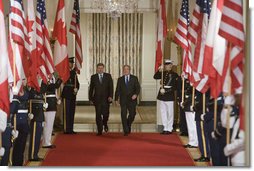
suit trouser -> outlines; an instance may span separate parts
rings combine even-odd
[[[39,158],[38,155],[39,150],[40,146],[40,142],[42,134],[43,129],[42,122],[33,121],[33,119],[30,124],[30,136],[29,153],[29,159],[35,159]]]
[[[108,120],[109,116],[109,104],[107,103],[98,103],[100,104],[95,104],[96,116],[96,120],[97,128],[98,132],[102,132],[103,128],[103,124],[104,126],[107,125]]]
[[[194,146],[198,146],[198,140],[196,126],[195,116],[195,112],[185,112],[187,124],[188,130],[189,143],[187,144]]]
[[[202,121],[196,121],[197,132],[199,148],[200,151],[202,156],[210,158],[210,149],[209,144],[208,131],[206,125],[206,123]]]
[[[124,133],[129,133],[131,130],[130,131],[131,125],[133,122],[135,118],[136,114],[136,103],[132,102],[129,102],[125,104],[121,104],[121,117],[123,128]],[[129,113],[128,118],[127,115],[127,110]]]
[[[43,146],[49,146],[53,144],[51,144],[51,140],[53,129],[54,123],[56,112],[57,111],[46,111],[48,112],[44,112],[45,124],[44,123],[43,134]]]
[[[5,151],[5,152],[1,159],[0,165],[3,166],[8,166],[10,153],[10,149],[12,145],[11,139],[12,137],[11,132],[12,130],[8,125],[5,130],[2,134],[2,147],[4,147]]]
[[[63,115],[64,114],[63,118],[64,122],[64,132],[70,133],[73,132],[74,121],[76,105],[76,99],[68,99],[64,98],[63,101],[64,99],[64,111]]]
[[[210,152],[212,160],[212,165],[215,166],[219,166],[220,161],[219,158],[220,158],[219,153],[219,146],[218,141],[213,138],[212,138],[211,134],[214,130],[214,121],[213,119],[209,121],[205,124],[207,128],[207,133],[209,141],[210,148]]]
[[[14,166],[23,166],[24,160],[24,153],[26,145],[27,138],[29,133],[29,126],[27,118],[27,113],[21,115],[19,114],[18,113],[17,124],[17,129],[19,132],[17,139],[16,139],[13,147],[12,164]]]
[[[170,131],[170,133],[173,129],[174,113],[174,101],[160,101],[160,110],[161,114],[162,122],[164,129],[162,130],[166,131]]]
[[[180,130],[182,133],[186,133],[187,135],[188,132],[186,118],[185,112],[180,106],[180,123],[179,127],[180,125]]]

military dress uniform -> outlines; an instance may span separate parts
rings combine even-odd
[[[219,150],[218,148],[219,153],[218,157],[218,162],[216,166],[226,166],[229,164],[227,158],[227,157],[224,152],[224,149],[226,145],[227,129],[227,120],[228,110],[230,110],[229,115],[230,113],[229,122],[230,136],[231,138],[233,128],[238,118],[238,114],[239,114],[237,107],[233,104],[235,104],[235,99],[233,95],[232,95],[224,98],[224,105],[219,117],[216,130],[213,132],[212,133],[212,137],[217,141]]]
[[[220,162],[220,160],[218,160],[220,157],[219,146],[217,140],[213,139],[211,134],[214,130],[214,118],[215,120],[214,115],[214,99],[212,98],[210,98],[207,103],[207,110],[205,114],[206,115],[203,115],[202,119],[205,123],[204,125],[207,132],[209,143],[211,159],[212,159],[212,165],[214,166],[218,166]],[[216,99],[217,101],[217,115],[216,125],[222,109],[223,108],[224,100],[222,94]]]
[[[48,104],[48,107],[44,113],[45,121],[43,132],[43,138],[42,147],[45,148],[56,148],[54,147],[56,146],[51,144],[51,140],[53,129],[55,117],[57,109],[57,104],[56,91],[61,85],[62,81],[63,80],[59,79],[55,82],[55,78],[53,76],[47,87],[46,96],[46,100]]]
[[[63,104],[64,109],[63,111],[64,129],[64,133],[69,134],[75,134],[74,130],[73,132],[74,118],[76,106],[76,98],[77,92],[79,88],[79,83],[75,69],[72,69],[70,72],[70,77],[66,83],[65,84],[62,92]]]
[[[187,125],[188,131],[188,140],[189,138],[188,144],[184,145],[185,148],[197,148],[198,146],[198,141],[196,125],[195,118],[195,112],[191,109],[192,103],[192,94],[193,88],[190,84],[189,80],[185,80],[184,98],[184,102],[181,102],[181,107],[184,109],[186,118]],[[196,95],[196,90],[195,93]]]
[[[160,88],[160,90],[158,93],[157,99],[160,101],[160,110],[163,127],[164,127],[163,130],[162,134],[169,134],[171,133],[173,129],[174,115],[174,106],[175,96],[175,92],[177,88],[177,84],[178,76],[175,72],[171,70],[172,71],[163,71],[163,85],[163,89],[165,89],[165,93],[162,93],[161,90],[162,88]],[[154,76],[154,79],[161,79],[162,73],[159,71],[157,71]],[[167,64],[172,63],[172,61],[169,61],[169,63],[164,63]]]
[[[16,140],[15,138],[15,142],[13,147],[12,164],[14,166],[22,166],[24,162],[24,153],[26,145],[27,138],[29,133],[28,111],[28,109],[29,93],[27,89],[24,90],[24,95],[20,96],[14,96],[14,100],[17,100],[18,102],[18,108],[16,116],[16,128],[18,131],[18,136]]]
[[[10,150],[12,146],[12,131],[13,127],[12,124],[12,120],[17,111],[17,107],[18,105],[16,101],[15,100],[11,102],[10,107],[10,114],[8,118],[7,119],[7,125],[5,130],[2,134],[2,146],[5,150],[4,154],[1,158],[0,166],[8,166],[10,153]]]
[[[196,159],[194,159],[194,161],[199,162],[209,162],[210,160],[210,150],[209,143],[208,132],[206,124],[207,123],[203,121],[203,116],[204,116],[206,112],[206,103],[208,102],[210,95],[209,90],[207,93],[203,94],[197,91],[196,95],[194,108],[195,112],[195,118],[197,131],[198,141],[198,146],[201,153],[201,157]],[[203,97],[205,94],[205,102],[202,100],[204,100]],[[202,108],[204,107],[205,109]],[[205,104],[203,104],[204,102]]]
[[[40,146],[40,142],[42,134],[43,129],[44,115],[44,110],[45,106],[44,95],[46,91],[47,87],[47,85],[43,83],[42,83],[40,88],[40,92],[37,91],[33,88],[31,88],[29,96],[30,101],[29,102],[29,111],[32,115],[33,113],[33,119],[31,119],[30,126],[30,135],[29,154],[29,160],[32,161],[40,161],[43,159],[39,158],[38,154]]]

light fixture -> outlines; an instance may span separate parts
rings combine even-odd
[[[138,5],[138,1],[140,0],[93,0],[92,4],[92,8],[98,10],[98,9],[103,13],[108,13],[112,18],[116,18],[120,17],[122,13],[134,13],[137,11]]]

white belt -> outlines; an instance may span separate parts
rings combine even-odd
[[[189,96],[190,95],[185,95],[185,98],[188,98]]]
[[[46,95],[46,97],[55,97],[57,96],[52,94],[50,95]]]
[[[21,102],[17,99],[13,99],[12,102],[14,102],[15,101],[20,103]]]
[[[28,110],[18,110],[18,113],[28,113]]]
[[[164,86],[164,88],[171,88],[173,86]]]

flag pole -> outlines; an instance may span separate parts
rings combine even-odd
[[[17,43],[13,42],[14,46],[13,60],[13,85],[15,89],[16,86],[16,44]]]
[[[193,85],[192,92],[192,108],[194,107],[194,103],[195,93],[195,87]],[[192,110],[194,109],[190,109]]]
[[[231,106],[229,106],[231,105],[227,106],[227,110],[226,125],[227,129],[226,127],[226,143],[227,145],[230,144],[230,118]],[[230,76],[231,72],[231,62],[229,59],[229,65],[228,69],[229,77],[229,82],[228,86],[229,90],[228,92],[229,92],[227,96],[230,96],[231,94],[231,83],[232,85],[231,74]],[[229,41],[229,55],[230,57],[230,53],[232,48],[232,45]],[[230,156],[228,156],[227,161],[228,159],[227,163],[228,161],[228,166],[230,166]]]
[[[202,123],[204,123],[202,119],[200,123],[201,124],[201,128],[202,140],[204,153],[204,157],[208,158],[207,157],[207,156],[206,141],[204,131],[204,124]],[[202,107],[203,111],[203,115],[205,113],[206,109],[206,104],[205,106],[206,100],[206,95],[207,94],[203,93],[203,109]]]
[[[185,80],[183,75],[182,80],[182,97],[181,102],[184,103],[184,94],[185,84]]]

